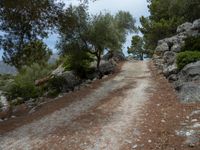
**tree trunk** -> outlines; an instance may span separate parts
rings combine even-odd
[[[141,53],[140,56],[140,60],[143,61],[144,60],[143,57],[143,53]]]
[[[100,65],[101,58],[98,54],[97,59],[97,70],[100,71],[99,69]]]

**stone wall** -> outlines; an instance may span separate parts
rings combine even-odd
[[[200,19],[199,19],[197,20],[196,20],[192,23],[187,22],[179,26],[178,26],[176,35],[168,38],[163,39],[159,41],[154,54],[153,59],[156,65],[160,72],[161,73],[163,73],[166,78],[171,82],[172,82],[180,97],[181,101],[186,102],[193,102],[200,101],[200,62],[193,63],[186,66],[180,71],[178,69],[176,63],[176,59],[177,53],[181,52],[181,48],[185,43],[185,39],[188,37],[200,36]]]

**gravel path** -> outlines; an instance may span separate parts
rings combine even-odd
[[[0,149],[4,150],[17,149],[23,150],[36,149],[70,149],[105,150],[119,150],[125,141],[127,132],[130,128],[134,128],[132,122],[136,119],[139,112],[145,101],[148,100],[148,90],[151,84],[151,80],[150,79],[151,75],[147,66],[147,62],[126,62],[123,66],[121,72],[113,79],[103,82],[100,87],[95,90],[79,101],[72,102],[69,106],[56,111],[40,119],[0,136]]]

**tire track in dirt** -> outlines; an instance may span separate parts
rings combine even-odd
[[[126,136],[126,132],[129,127],[130,129],[132,125],[131,122],[136,118],[139,109],[148,98],[148,92],[145,91],[150,87],[150,74],[147,66],[147,62],[126,62],[122,68],[121,72],[114,78],[110,80],[103,82],[101,86],[93,91],[81,100],[73,102],[68,106],[52,113],[38,120],[7,133],[0,137],[0,148],[5,150],[14,149],[40,149],[44,146],[44,149],[72,149],[75,147],[70,147],[70,139],[72,144],[76,138],[79,143],[75,143],[76,149],[103,149],[116,150],[120,148],[124,141],[123,140]],[[87,118],[88,112],[93,109],[98,110],[106,114],[110,112],[112,115],[109,116],[106,124],[97,124],[99,131],[97,134],[92,133],[95,126],[91,126],[91,128],[87,130],[87,134],[83,132],[70,136],[75,138],[66,138],[69,135],[54,136],[57,130],[66,127],[72,126],[79,131],[79,126],[81,129],[81,125],[77,124],[73,126],[75,122],[76,118],[84,116]],[[110,98],[106,103],[100,103],[114,91],[121,90],[128,86],[129,88],[125,90],[121,96]],[[88,144],[82,143],[81,136],[88,140]],[[98,119],[98,114],[94,112],[94,117]],[[110,109],[112,105],[115,107]],[[117,101],[120,104],[116,104]]]

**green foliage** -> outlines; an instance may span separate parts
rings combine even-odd
[[[12,75],[8,74],[5,74],[1,75],[0,73],[0,89],[1,91],[5,91],[8,84],[12,81],[14,77]]]
[[[59,77],[55,77],[49,80],[48,84],[48,88],[51,89],[49,93],[48,92],[48,96],[53,96],[51,97],[56,96],[62,91],[65,80],[64,77],[60,76]]]
[[[4,51],[3,56],[3,61],[17,68],[21,68],[23,64],[24,65],[22,61],[22,57],[26,57],[31,59],[31,55],[24,54],[24,47],[26,50],[28,44],[32,45],[32,41],[33,42],[40,40],[48,36],[48,31],[54,27],[59,13],[62,8],[62,4],[54,2],[56,0],[44,0],[40,1],[32,0],[18,0],[14,1],[10,0],[0,0],[0,30],[4,33],[0,45]]]
[[[200,18],[200,12],[199,14],[200,5],[200,1],[198,0],[148,0],[149,4],[148,7],[150,12],[150,16],[148,17],[141,17],[140,20],[142,27],[140,27],[140,31],[144,34],[145,48],[145,49],[150,50],[154,50],[157,44],[158,40],[168,37],[176,33],[177,26],[187,21],[192,22],[196,19]]]
[[[24,66],[29,66],[33,64],[34,63],[38,63],[40,65],[45,65],[48,61],[50,57],[52,54],[51,50],[41,41],[33,41],[28,44],[24,45],[24,47],[20,52],[18,55],[17,59],[18,61],[18,69],[22,69],[20,68]]]
[[[20,97],[24,99],[22,100],[27,100],[31,98],[35,98],[40,96],[42,95],[44,91],[43,92],[43,87],[39,87],[35,86],[35,81],[38,79],[40,79],[47,76],[49,74],[49,70],[48,67],[41,67],[41,66],[37,64],[34,64],[29,67],[26,67],[21,70],[19,74],[15,77],[13,82],[8,86],[7,93],[9,97],[10,100]]]
[[[70,55],[70,59],[75,60],[74,57],[80,58],[78,53],[83,54],[81,59],[85,59],[85,54],[86,56],[88,52],[96,57],[97,63],[97,67],[99,70],[99,65],[101,60],[101,56],[106,49],[110,51],[116,49],[121,49],[124,42],[126,38],[125,38],[128,33],[136,30],[135,25],[135,21],[131,15],[127,12],[119,11],[114,17],[109,13],[102,14],[102,13],[94,16],[90,16],[87,10],[87,6],[82,5],[75,7],[71,6],[64,11],[62,15],[60,15],[58,28],[60,36],[61,37],[58,46],[62,55]],[[77,64],[79,63],[74,63]],[[76,68],[79,66],[75,67]]]
[[[87,52],[82,51],[78,52],[72,51],[74,52],[68,53],[69,54],[64,57],[64,66],[66,70],[71,70],[75,71],[76,74],[82,78],[85,78],[88,71],[89,71],[90,67],[90,63],[94,60],[92,56],[92,55]]]
[[[177,67],[178,65],[179,70],[183,69],[187,64],[198,61],[200,60],[200,52],[198,51],[184,51],[186,52],[182,52],[177,55],[177,59],[176,63],[177,61]]]
[[[182,48],[181,51],[200,51],[200,36],[196,36],[198,37],[189,37],[185,39],[185,44]]]
[[[143,38],[137,35],[132,37],[132,42],[131,47],[128,47],[128,53],[131,54],[132,54],[141,60],[143,60],[143,56],[145,52],[144,49],[144,43]]]

